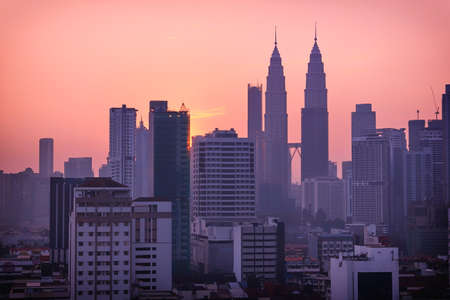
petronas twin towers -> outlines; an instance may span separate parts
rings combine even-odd
[[[264,167],[260,170],[263,174],[260,181],[259,198],[261,202],[261,213],[284,215],[293,210],[294,206],[288,195],[290,183],[290,163],[288,137],[287,93],[285,86],[285,79],[281,57],[278,48],[276,34],[275,35],[275,46],[270,61],[268,72],[265,99],[264,130],[264,138],[263,149],[259,150],[263,157]],[[302,124],[301,143],[302,147],[301,174],[302,181],[308,178],[328,176],[328,126],[327,93],[325,78],[324,67],[317,41],[317,36],[315,36],[308,66],[308,71],[306,75],[305,104],[302,110]]]

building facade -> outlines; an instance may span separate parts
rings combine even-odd
[[[255,158],[254,142],[247,138],[239,138],[234,129],[222,130],[215,129],[214,131],[203,136],[193,137],[193,144],[191,154],[191,201],[193,217],[208,220],[226,220],[247,219],[255,217],[256,203]]]
[[[138,198],[141,197],[150,197],[151,195],[150,185],[152,180],[151,177],[151,169],[150,160],[151,156],[150,151],[150,134],[148,129],[144,125],[142,119],[139,126],[136,130],[136,162],[134,182],[134,197]]]
[[[374,133],[376,129],[376,112],[372,110],[372,104],[356,104],[356,111],[351,113],[352,121],[352,138],[357,137],[364,136],[371,133]]]

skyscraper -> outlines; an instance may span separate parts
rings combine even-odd
[[[444,199],[446,200],[447,206],[450,202],[450,84],[446,84],[445,88],[445,92],[442,96],[442,116],[444,131],[443,129],[444,145]]]
[[[52,138],[41,138],[39,141],[39,172],[40,176],[45,177],[51,177],[53,173],[53,166],[54,146],[54,142]]]
[[[287,116],[285,78],[280,54],[277,45],[276,33],[275,36],[275,46],[270,61],[268,72],[265,99],[265,131],[264,138],[265,148],[264,159],[265,163],[264,172],[264,186],[262,192],[264,197],[262,207],[264,214],[271,213],[271,214],[292,209],[288,205],[289,169],[289,152],[287,142],[287,136],[288,132],[287,125]]]
[[[203,136],[193,137],[193,143],[191,155],[191,191],[192,215],[197,218],[220,221],[231,221],[247,219],[255,218],[255,196],[256,192],[255,177],[255,168],[254,143],[251,139],[239,138],[234,129],[228,130],[216,130]]]
[[[167,101],[150,101],[149,126],[151,139],[150,144],[151,159],[153,174],[151,175],[152,181],[152,189],[154,196],[160,198],[172,201],[172,237],[173,273],[175,280],[182,279],[189,269],[190,261],[190,205],[189,198],[190,188],[189,141],[190,119],[189,112],[183,104],[180,111],[172,111],[167,109]]]
[[[113,180],[132,188],[134,183],[135,157],[135,139],[136,117],[136,109],[132,108],[127,108],[125,104],[120,108],[110,108],[110,132],[109,149],[108,164],[111,170],[111,176]]]
[[[372,104],[356,104],[356,111],[352,113],[352,138],[366,135],[366,134],[375,132],[376,128],[376,112],[372,111]]]
[[[92,164],[92,158],[90,157],[83,157],[75,158],[69,157],[68,161],[64,162],[64,177],[69,178],[80,178],[93,177]]]
[[[409,151],[420,151],[421,149],[420,141],[421,137],[421,133],[425,128],[425,120],[422,120],[418,119],[416,120],[410,120],[408,123],[408,129]]]
[[[305,105],[301,112],[301,130],[302,148],[301,175],[302,181],[308,178],[320,177],[328,175],[328,122],[327,99],[327,93],[325,76],[321,53],[317,43],[317,35],[315,35],[313,47],[310,56],[310,60],[308,64],[308,71],[306,75],[306,87],[304,91]]]
[[[262,133],[262,85],[252,86],[248,84],[248,137],[251,139],[255,139],[257,135]]]
[[[139,126],[136,130],[136,162],[134,182],[134,198],[143,197],[151,197],[150,187],[150,183],[151,179],[150,176],[151,172],[150,167],[150,134],[148,129],[144,125],[142,119]]]

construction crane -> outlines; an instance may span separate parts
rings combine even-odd
[[[435,98],[435,94],[433,89],[431,85],[430,88],[432,95],[434,103],[435,108],[436,110],[434,114],[436,115],[436,120],[438,119],[439,111],[439,104],[438,106]]]

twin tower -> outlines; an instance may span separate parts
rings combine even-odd
[[[285,79],[281,57],[277,45],[277,38],[275,32],[275,46],[270,61],[268,72],[265,98],[264,132],[262,128],[261,106],[262,86],[248,86],[248,136],[255,141],[257,151],[256,156],[256,178],[258,185],[259,210],[261,215],[277,214],[281,216],[293,211],[294,207],[292,199],[290,202],[288,193],[290,185],[291,171],[288,137],[287,112],[287,95],[285,85]],[[306,87],[304,91],[305,104],[301,114],[301,176],[302,182],[308,178],[328,176],[328,126],[327,93],[325,76],[321,53],[317,43],[317,35],[315,35],[313,47],[310,56],[306,78]]]

